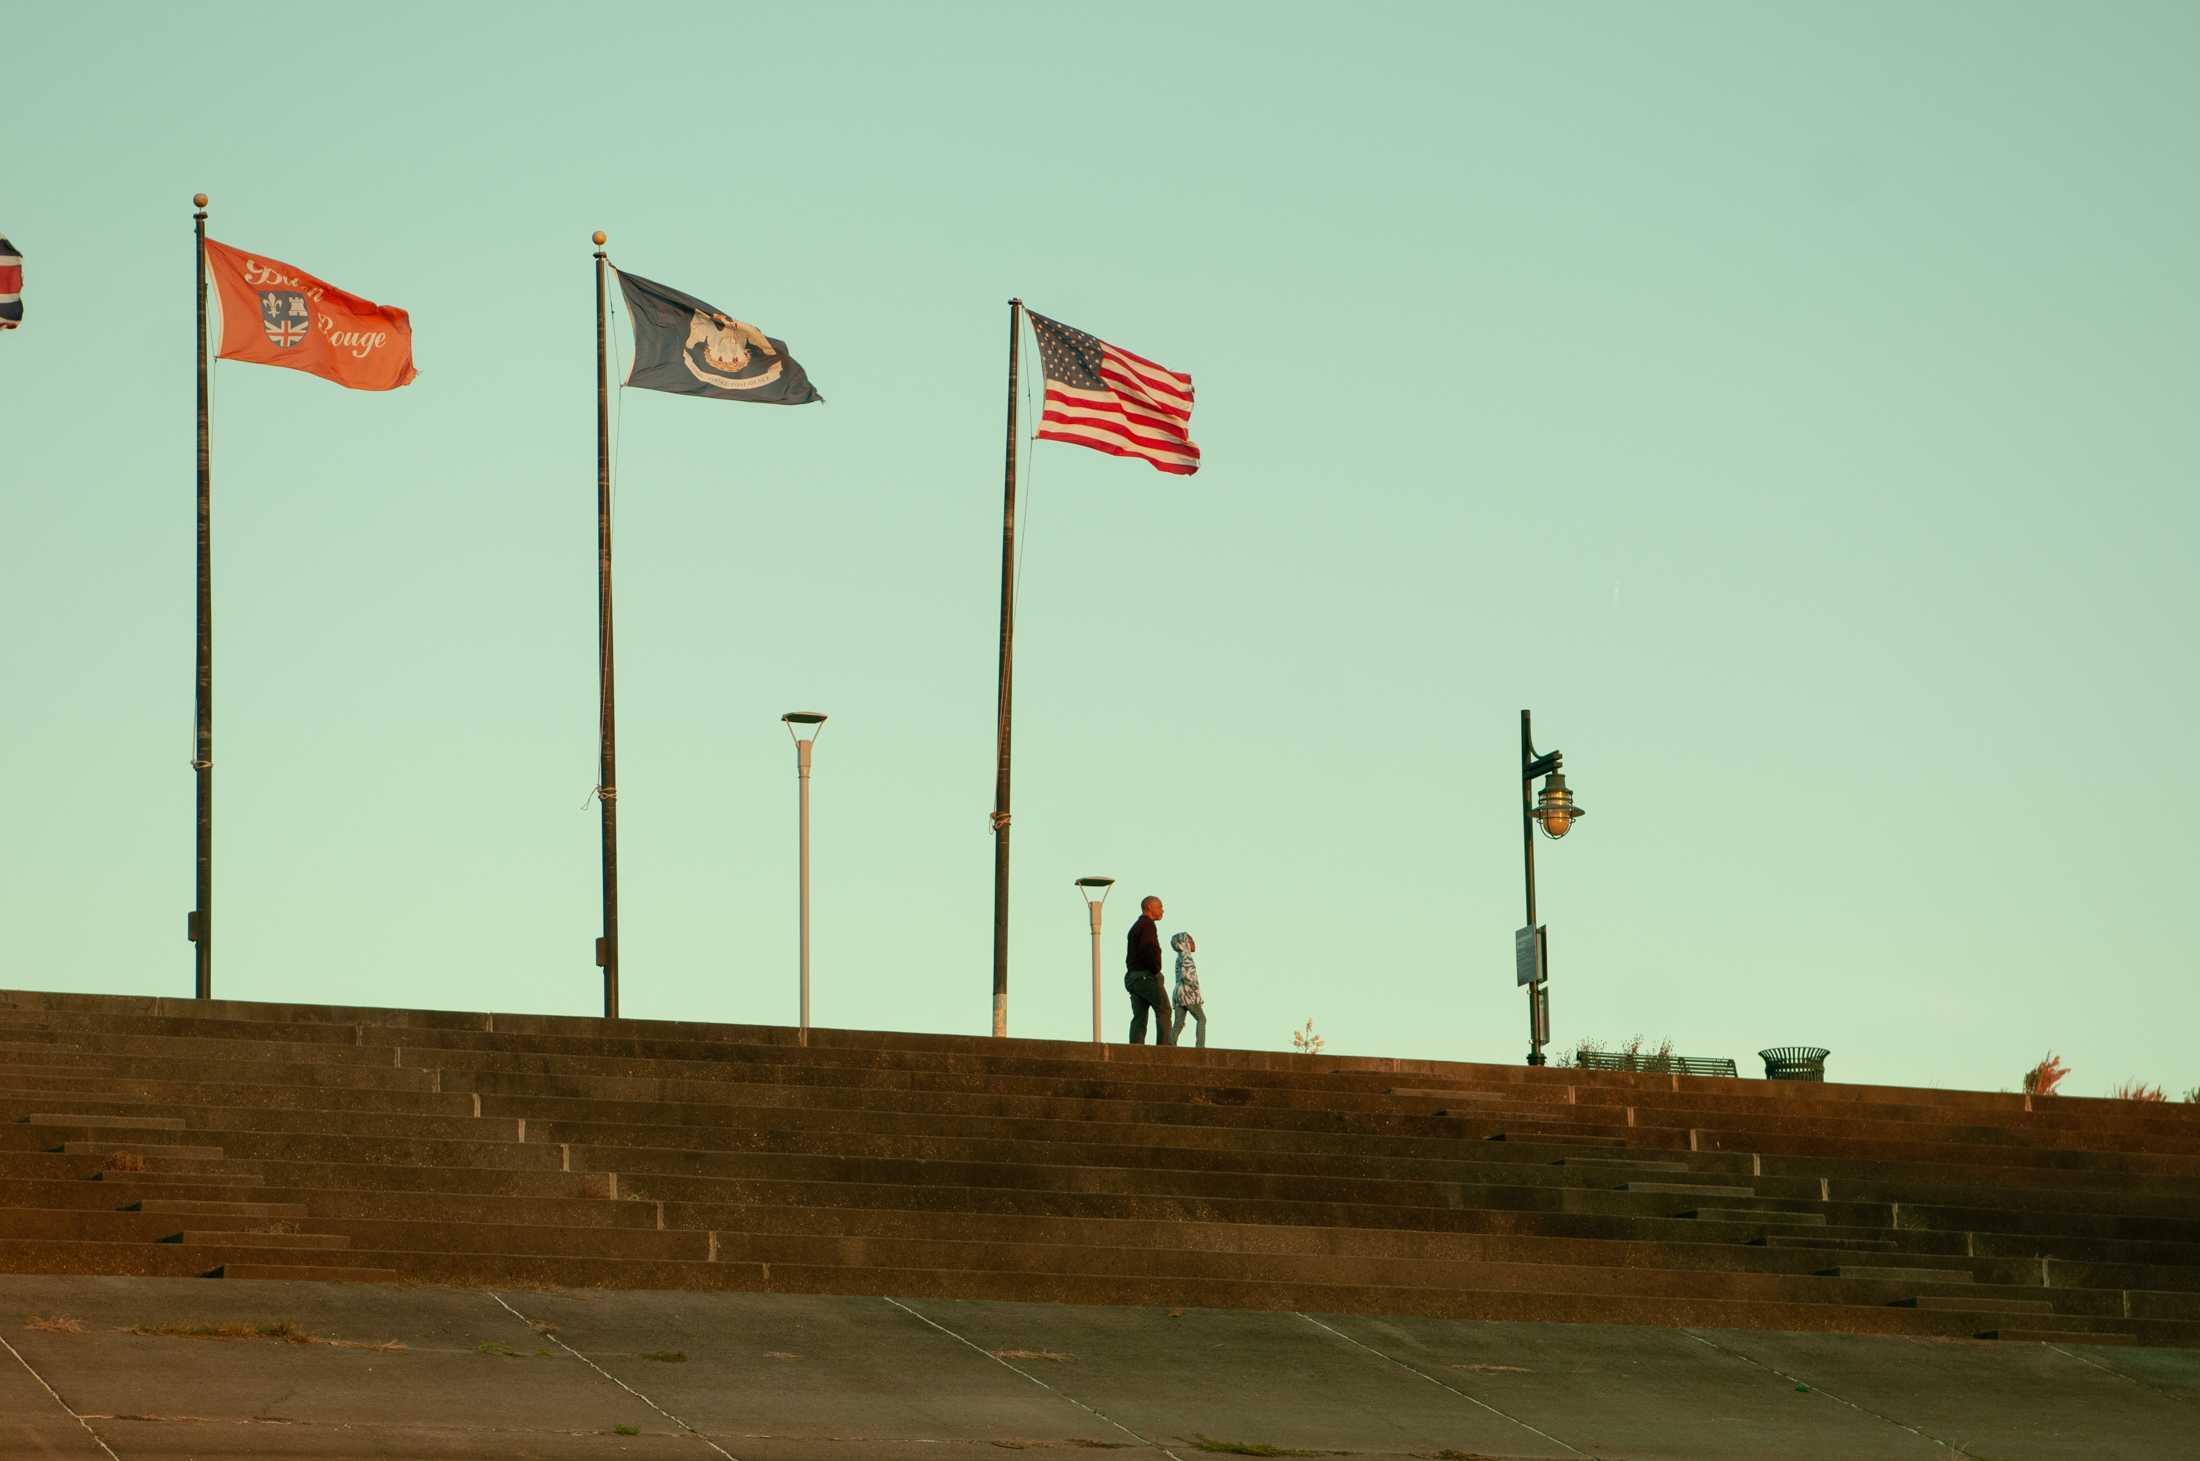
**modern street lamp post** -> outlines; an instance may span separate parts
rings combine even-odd
[[[1526,926],[1516,934],[1517,980],[1528,988],[1530,1047],[1526,1062],[1533,1067],[1546,1064],[1542,1048],[1549,1038],[1547,938],[1537,922],[1533,835],[1539,822],[1545,835],[1555,840],[1564,837],[1585,811],[1575,803],[1561,771],[1563,753],[1555,751],[1538,756],[1532,745],[1530,712],[1521,711],[1521,770],[1523,794],[1523,846]],[[1532,782],[1541,775],[1546,780],[1539,796],[1533,792]]]
[[[1102,906],[1115,879],[1099,876],[1089,876],[1076,879],[1076,885],[1088,908],[1091,933],[1093,1014],[1092,1039],[1095,1044],[1102,1043]]]
[[[822,712],[798,711],[785,714],[782,718],[796,747],[799,793],[799,908],[800,987],[798,1044],[807,1047],[810,1027],[810,785],[814,743],[827,717]]]

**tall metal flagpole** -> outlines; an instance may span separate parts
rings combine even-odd
[[[1007,1004],[1013,633],[1015,582],[1016,477],[1018,441],[1017,401],[1021,299],[1010,299],[1010,316],[999,659],[996,792],[992,823],[996,839],[994,892],[992,1032],[995,1037],[1005,1037]]]
[[[195,998],[212,999],[211,915],[212,911],[212,605],[210,583],[210,443],[206,261],[207,194],[194,194],[196,293],[197,395],[196,399],[197,533],[196,564],[197,647],[195,689],[195,723],[192,762],[196,786],[196,905],[187,923],[187,935],[195,947]]]
[[[597,962],[604,972],[604,1018],[617,1019],[619,962],[612,567],[606,300],[606,233],[594,232],[595,255],[597,371],[599,592],[599,697],[600,763],[597,795],[601,805],[602,855],[602,936],[597,940]]]

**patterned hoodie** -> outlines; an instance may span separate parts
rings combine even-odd
[[[1203,1008],[1203,1000],[1198,982],[1195,958],[1190,950],[1193,940],[1189,932],[1179,932],[1171,936],[1170,947],[1176,952],[1173,1003],[1180,1008]]]

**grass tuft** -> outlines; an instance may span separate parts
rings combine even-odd
[[[1318,1456],[1323,1452],[1285,1448],[1258,1443],[1220,1441],[1201,1435],[1194,1435],[1193,1444],[1195,1449],[1204,1453],[1267,1457],[1295,1457]]]
[[[76,1334],[82,1332],[82,1321],[72,1316],[62,1315],[33,1315],[26,1318],[25,1328],[36,1331]]]
[[[233,1340],[262,1339],[301,1345],[324,1343],[294,1321],[282,1320],[256,1323],[233,1321],[207,1323],[173,1322],[156,1325],[133,1325],[126,1332],[143,1336]]]
[[[622,1424],[613,1426],[613,1433],[622,1436],[637,1436],[641,1434],[639,1428]]]
[[[1006,1361],[1017,1360],[1056,1363],[1066,1363],[1072,1360],[1073,1356],[1057,1351],[1011,1348],[991,1351],[991,1355],[996,1359]]]
[[[477,1344],[476,1353],[484,1356],[517,1358],[524,1357],[520,1352],[498,1341],[487,1340]]]
[[[127,1173],[142,1172],[146,1170],[146,1162],[143,1156],[135,1152],[118,1151],[108,1155],[103,1164],[103,1170],[111,1172],[122,1172]]]
[[[645,1352],[640,1355],[642,1359],[665,1363],[685,1363],[689,1357],[683,1352],[674,1350],[659,1350],[661,1351]]]

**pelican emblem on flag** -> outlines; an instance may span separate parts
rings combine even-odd
[[[258,294],[263,330],[270,343],[285,349],[294,348],[303,343],[310,330],[311,315],[307,299],[303,293],[291,291],[260,291]]]
[[[770,340],[757,328],[724,315],[694,312],[682,356],[687,369],[700,382],[726,390],[756,390],[778,381],[784,366]],[[757,369],[759,357],[768,358],[769,364]]]

